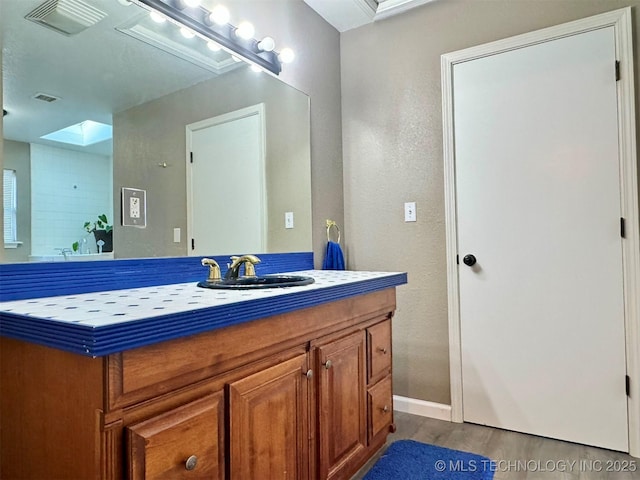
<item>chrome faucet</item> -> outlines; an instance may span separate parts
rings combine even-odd
[[[241,256],[234,256],[230,257],[232,263],[228,265],[228,269],[225,275],[225,280],[234,279],[238,279],[240,267],[244,264],[244,269],[245,277],[256,277],[255,269],[254,265],[261,262],[261,261],[257,256],[253,255],[243,255]]]
[[[215,260],[207,258],[202,258],[200,263],[204,266],[209,266],[209,274],[206,282],[212,283],[221,282],[221,273],[220,268],[218,264]]]

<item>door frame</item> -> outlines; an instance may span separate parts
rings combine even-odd
[[[187,232],[187,256],[195,255],[190,247],[190,240],[193,236],[194,223],[193,214],[193,173],[191,159],[193,133],[200,130],[213,126],[231,122],[255,115],[259,117],[260,132],[258,161],[260,166],[259,170],[261,190],[260,194],[262,211],[261,232],[263,251],[266,251],[267,241],[267,220],[266,167],[266,128],[265,107],[264,103],[260,103],[186,125],[186,182]],[[241,184],[243,179],[232,179],[228,181],[235,181]],[[214,254],[218,252],[210,252]]]
[[[614,30],[617,59],[620,63],[620,79],[617,84],[620,166],[621,213],[626,223],[626,234],[622,243],[627,375],[631,377],[630,395],[627,399],[628,417],[629,454],[640,458],[640,384],[637,380],[640,376],[640,295],[640,238],[638,192],[638,175],[636,155],[636,136],[631,7],[621,9],[587,18],[442,55],[441,62],[443,105],[445,200],[448,303],[449,346],[451,397],[451,421],[463,422],[462,358],[458,268],[457,227],[453,103],[453,68],[456,64],[602,28],[613,26]]]

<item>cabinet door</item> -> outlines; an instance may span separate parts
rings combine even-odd
[[[365,345],[364,332],[360,331],[343,338],[318,347],[317,352],[318,366],[319,430],[319,467],[321,479],[341,477],[343,471],[353,468],[352,461],[358,462],[356,457],[360,456],[366,448],[366,420],[365,399],[366,394]]]
[[[206,397],[126,428],[129,477],[132,480],[141,480],[224,479],[224,423],[222,393]]]
[[[266,369],[229,385],[230,445],[230,466],[231,480],[262,479],[309,479],[309,438],[308,434],[309,384],[312,373],[307,376],[308,362],[306,353],[274,366]]]

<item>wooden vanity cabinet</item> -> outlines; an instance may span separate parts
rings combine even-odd
[[[244,480],[283,479],[349,479],[384,443],[391,424],[391,319],[395,306],[395,288],[388,289],[126,351],[97,359],[0,336],[1,427],[0,432],[0,479],[97,479],[101,480],[210,479]]]

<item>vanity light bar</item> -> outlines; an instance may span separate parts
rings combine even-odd
[[[209,11],[202,6],[178,8],[180,0],[131,0],[135,3],[150,11],[157,11],[181,26],[188,28],[197,33],[204,38],[214,41],[227,50],[246,59],[250,62],[263,68],[277,75],[281,72],[282,67],[278,54],[274,51],[263,51],[258,47],[259,41],[253,38],[244,39],[236,35],[236,27],[228,23],[221,26],[208,21]]]

